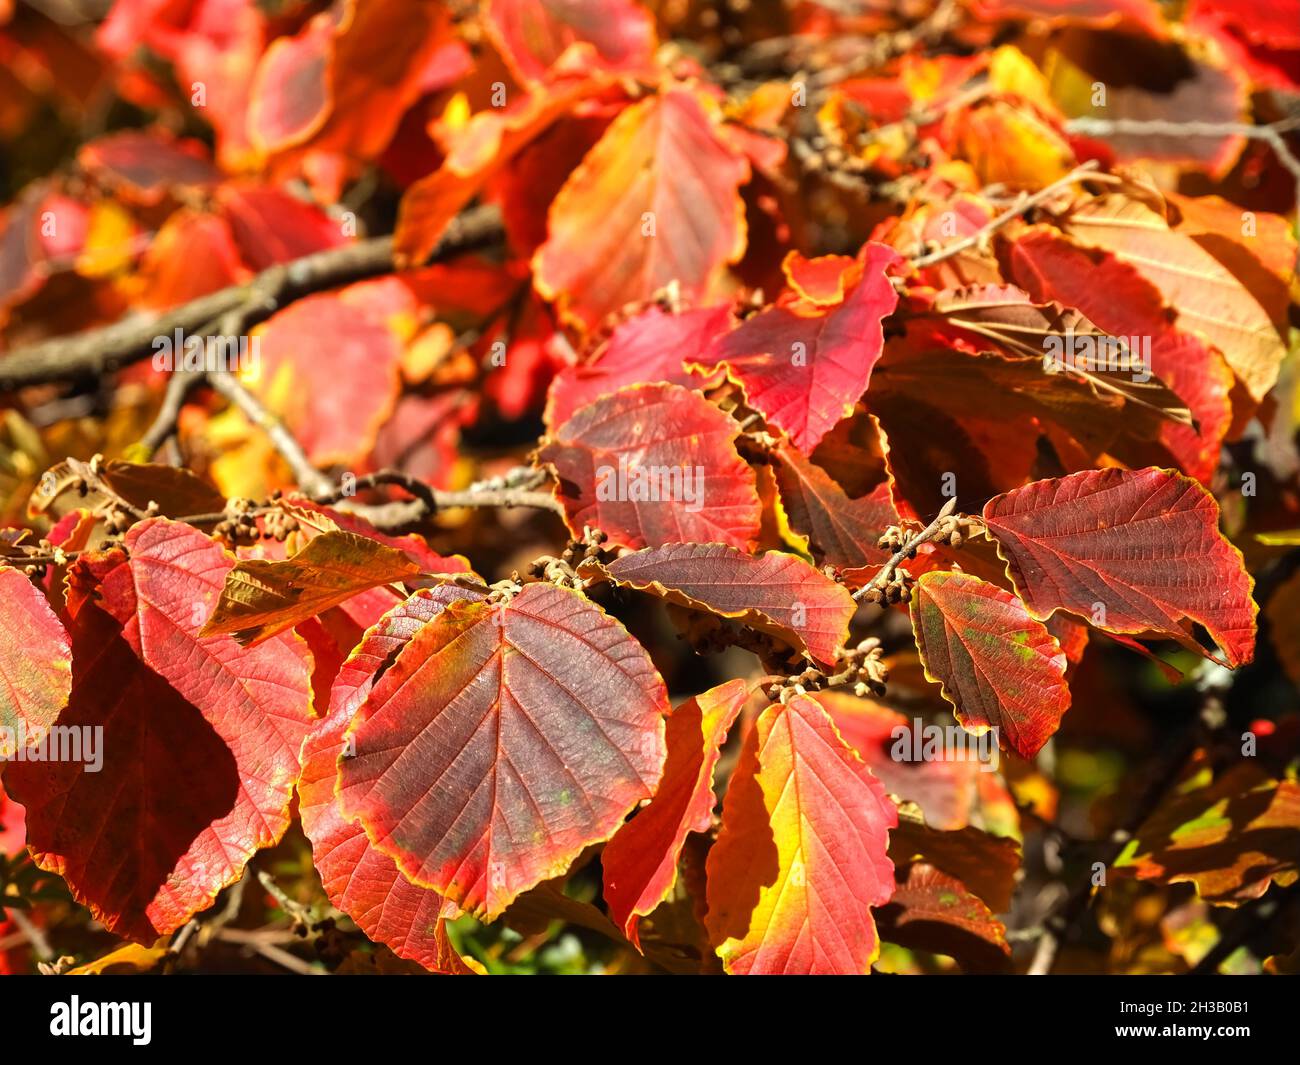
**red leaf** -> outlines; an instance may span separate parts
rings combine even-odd
[[[1175,329],[1158,290],[1128,264],[1109,254],[1083,249],[1055,231],[1042,228],[1026,233],[1010,247],[1010,264],[1016,281],[1036,300],[1054,300],[1076,309],[1108,334],[1126,338],[1150,338],[1151,370],[1186,402],[1201,430],[1171,423],[1161,426],[1161,439],[1189,476],[1206,483],[1217,467],[1223,438],[1231,422],[1232,373],[1220,354],[1191,334]]]
[[[201,142],[173,139],[171,135],[160,130],[122,130],[89,141],[78,150],[77,158],[79,165],[129,199],[148,205],[157,203],[174,188],[202,188],[214,185],[220,180],[220,173],[207,158],[208,154]]]
[[[0,780],[0,855],[7,858],[16,856],[24,852],[26,844],[25,821],[25,811],[17,803],[8,798]]]
[[[1032,619],[1018,598],[965,572],[933,571],[920,577],[911,602],[912,625],[927,679],[942,685],[943,696],[953,705],[963,726],[978,735],[993,726],[1003,734],[1010,748],[1031,759],[1056,730],[1071,700],[1064,678],[1067,661],[1056,640],[1041,622]]]
[[[538,452],[538,460],[553,465],[558,481],[556,492],[575,535],[586,525],[606,531],[614,544],[633,548],[685,541],[718,541],[742,548],[752,547],[758,534],[761,514],[754,471],[737,454],[733,442],[741,430],[738,424],[696,392],[671,384],[629,386],[584,407],[557,429]]]
[[[636,316],[620,324],[589,362],[566,368],[557,374],[549,389],[546,423],[553,427],[569,419],[576,410],[628,384],[668,383],[697,388],[704,379],[684,366],[684,362],[698,357],[713,338],[728,328],[731,311],[725,306],[698,309],[673,315],[654,305]]]
[[[827,309],[814,304],[779,303],[746,320],[737,329],[717,339],[698,361],[711,370],[723,364],[744,389],[747,400],[774,425],[785,431],[800,450],[809,453],[837,422],[848,415],[868,385],[871,372],[883,349],[882,320],[894,311],[898,296],[884,270],[896,257],[891,248],[868,244],[863,277],[842,303]]]
[[[307,296],[279,312],[253,334],[260,339],[261,366],[248,384],[283,419],[316,464],[361,463],[372,447],[378,431],[393,411],[400,385],[400,361],[405,328],[414,328],[414,299],[399,281],[391,278],[356,284],[338,292]]]
[[[251,184],[231,183],[218,188],[216,197],[241,253],[242,261],[253,270],[261,271],[277,263],[287,262],[315,252],[347,244],[341,220],[335,220],[315,205],[275,188]]]
[[[897,812],[880,783],[841,738],[822,708],[809,696],[796,696],[787,703],[768,706],[749,733],[724,801],[721,832],[707,860],[708,931],[727,970],[739,974],[858,974],[867,972],[880,947],[870,908],[887,903],[894,889],[893,865],[887,856],[889,830],[897,824]]]
[[[258,740],[225,740],[193,705],[141,661],[124,637],[121,625],[94,605],[85,604],[70,624],[74,655],[72,697],[59,723],[85,737],[100,728],[102,769],[93,773],[82,761],[18,762],[7,767],[6,787],[27,809],[28,842],[37,865],[64,878],[72,892],[112,933],[146,944],[180,926],[194,913],[207,907],[222,888],[238,879],[246,862],[259,847],[272,844],[287,827],[292,780],[280,787],[274,804],[263,806],[239,786],[241,777],[259,772]],[[255,783],[261,800],[270,791]]]
[[[795,556],[775,551],[753,556],[723,544],[678,543],[647,549],[615,559],[608,567],[609,576],[617,582],[653,592],[681,605],[743,620],[748,625],[773,634],[801,648],[822,664],[833,664],[848,635],[848,625],[857,608],[848,590]]]
[[[452,219],[506,163],[582,100],[602,90],[602,83],[589,79],[572,79],[556,85],[539,88],[501,108],[479,112],[459,131],[441,168],[413,184],[402,198],[395,237],[395,257],[399,265],[420,265],[433,251]]]
[[[1128,263],[1160,291],[1167,303],[1176,310],[1178,328],[1199,333],[1204,339],[1218,348],[1255,401],[1262,399],[1276,381],[1285,346],[1264,309],[1250,290],[1190,235],[1170,229],[1166,220],[1145,204],[1116,195],[1092,199],[1071,213],[1064,223],[1067,233],[1082,244],[1106,250]]]
[[[141,266],[141,300],[149,309],[164,310],[245,280],[250,272],[241,261],[229,225],[220,217],[182,208],[167,219],[150,244]]]
[[[633,944],[639,947],[638,918],[648,915],[667,897],[677,879],[677,862],[689,832],[706,832],[711,826],[715,798],[712,782],[721,746],[751,690],[744,680],[733,680],[688,700],[673,712],[666,729],[667,756],[662,778],[654,798],[612,837],[602,853],[603,895],[611,917]]]
[[[303,746],[303,772],[298,789],[303,830],[312,844],[314,861],[327,896],[336,907],[353,918],[368,937],[390,947],[397,955],[437,972],[462,972],[464,964],[446,939],[445,920],[458,914],[458,908],[431,889],[414,885],[401,874],[392,858],[372,845],[361,825],[344,818],[335,794],[339,760],[346,750],[345,732],[356,710],[371,688],[378,673],[415,634],[455,598],[475,599],[475,593],[449,585],[420,591],[390,611],[364,638],[344,665],[334,685],[329,716],[318,724]]]
[[[73,677],[72,696],[59,724],[102,729],[102,771],[85,773],[81,762],[16,763],[5,778],[16,799],[28,807],[30,841],[40,865],[67,878],[74,892],[113,932],[145,943],[175,929],[241,876],[245,863],[258,849],[275,844],[289,825],[289,803],[299,772],[299,751],[310,722],[309,658],[300,639],[283,633],[255,649],[242,649],[227,637],[200,638],[197,634],[233,562],[217,544],[187,525],[151,518],[128,531],[124,548],[80,558],[69,573]]]
[[[391,856],[412,882],[435,889],[473,914],[494,918],[521,892],[565,871],[585,846],[611,837],[633,805],[653,794],[665,758],[663,715],[669,710],[664,686],[645,652],[620,625],[576,593],[534,583],[506,603],[453,603],[408,642],[362,703],[350,731],[357,755],[342,762],[339,791],[345,816],[358,817],[373,843]]]
[[[1205,627],[1231,668],[1250,661],[1254,653],[1256,605],[1251,598],[1252,580],[1243,567],[1241,553],[1219,533],[1217,502],[1199,484],[1173,471],[1150,468],[1134,471],[1111,469],[1086,471],[1058,479],[1037,481],[990,500],[984,509],[984,521],[996,538],[1015,585],[1032,617],[1045,620],[1060,608],[1090,620],[1098,627],[1121,635],[1157,631],[1216,661],[1220,660],[1194,640],[1185,623],[1195,622]]]
[[[819,564],[827,563],[840,569],[857,568],[884,563],[890,554],[877,546],[878,539],[887,527],[897,523],[898,517],[893,506],[889,483],[883,481],[869,495],[851,500],[842,487],[822,469],[793,448],[783,444],[775,452],[775,472],[781,505],[792,531],[802,536],[808,549]]]
[[[782,261],[782,270],[789,286],[802,299],[819,305],[832,306],[843,302],[847,291],[855,279],[857,260],[849,256],[839,255],[828,255],[808,259],[797,251],[790,251]]]
[[[918,863],[899,871],[899,884],[889,904],[879,915],[882,932],[889,941],[912,949],[946,954],[957,960],[965,972],[995,972],[1004,970],[1012,949],[1006,939],[1006,929],[979,897],[970,892],[962,882],[925,863]]]
[[[813,695],[826,711],[842,736],[880,780],[889,793],[919,806],[927,824],[941,831],[955,831],[968,826],[975,803],[977,780],[982,764],[972,752],[959,751],[947,744],[939,757],[929,760],[910,760],[914,744],[920,750],[924,739],[913,735],[914,719],[869,698],[858,697],[842,689],[834,688]],[[900,758],[899,740],[905,744]]]
[[[445,6],[426,0],[373,0],[337,11],[325,12],[311,20],[296,38],[280,38],[265,52],[253,81],[248,125],[253,141],[264,150],[277,153],[296,146],[339,153],[350,159],[369,160],[379,157],[394,136],[404,113],[424,94],[429,63],[450,38],[450,18]]]
[[[330,18],[312,18],[298,35],[275,38],[261,58],[253,84],[248,113],[248,127],[251,138],[264,150],[279,151],[303,142],[318,130],[327,118],[330,106],[328,76],[334,34]]]

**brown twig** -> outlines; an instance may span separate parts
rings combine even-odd
[[[924,529],[908,539],[891,557],[869,583],[853,592],[854,601],[861,601],[873,589],[880,590],[890,583],[895,571],[902,562],[914,556],[916,549],[932,540],[941,530],[944,524],[944,520],[954,512],[956,505],[956,496],[949,498],[931,523]]]
[[[392,236],[383,236],[313,254],[269,268],[247,282],[208,294],[158,317],[133,316],[113,324],[69,336],[58,337],[15,350],[0,360],[0,391],[103,374],[148,357],[156,338],[179,332],[203,335],[200,331],[232,312],[240,312],[246,324],[261,321],[289,302],[315,292],[394,271]],[[501,232],[499,213],[494,207],[476,207],[463,212],[449,227],[434,257],[443,257],[497,240]]]
[[[10,908],[8,912],[9,918],[20,931],[30,945],[35,956],[41,961],[48,962],[54,960],[55,954],[43,930],[22,911],[16,908]]]
[[[165,442],[175,434],[181,411],[190,393],[203,382],[206,375],[203,370],[176,370],[169,378],[162,404],[154,420],[140,439],[140,444],[151,456],[161,448]]]
[[[1291,151],[1282,134],[1296,129],[1300,120],[1290,118],[1264,125],[1199,121],[1178,122],[1165,120],[1117,118],[1111,119],[1085,116],[1068,120],[1064,125],[1067,133],[1103,138],[1117,136],[1191,138],[1216,138],[1237,136],[1262,141],[1270,147],[1281,165],[1290,173],[1296,184],[1296,202],[1300,204],[1300,159]]]
[[[921,45],[932,44],[940,40],[959,23],[963,15],[962,7],[954,0],[939,0],[931,12],[914,25],[891,33],[879,34],[869,38],[862,54],[849,61],[820,70],[808,80],[814,89],[826,88],[868,71],[882,67],[893,59],[911,52]]]
[[[271,936],[264,933],[232,928],[223,928],[216,933],[215,940],[241,946],[290,971],[302,975],[321,975],[320,970],[308,962],[276,945]],[[277,939],[283,939],[277,933],[271,933]],[[295,940],[284,938],[282,941],[291,942]]]
[[[339,508],[363,517],[380,528],[398,528],[416,524],[441,511],[456,507],[478,508],[495,507],[506,509],[523,507],[563,514],[563,508],[550,492],[534,489],[544,475],[532,467],[519,467],[502,477],[490,478],[458,491],[440,490],[399,471],[383,470],[358,478],[352,487],[353,491],[384,485],[398,486],[413,496],[413,500],[371,505],[343,503]],[[336,486],[314,497],[316,502],[329,505],[349,498],[340,487]]]
[[[977,232],[912,260],[912,265],[919,269],[947,259],[968,249],[981,245],[994,232],[1028,210],[1049,199],[1068,186],[1089,178],[1098,168],[1097,160],[1089,160],[1081,164],[1059,179],[1035,193],[1024,197],[980,228]]]
[[[252,423],[265,432],[272,445],[289,466],[298,485],[310,495],[330,492],[334,483],[314,466],[300,443],[279,418],[270,412],[255,395],[246,388],[236,375],[223,371],[206,373],[206,379],[213,389],[233,403]]]

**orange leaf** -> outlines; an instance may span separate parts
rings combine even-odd
[[[630,106],[617,117],[557,195],[549,211],[549,238],[533,257],[536,290],[557,305],[565,319],[594,330],[605,316],[629,303],[649,300],[656,292],[675,281],[686,301],[705,301],[723,265],[737,260],[747,246],[744,209],[738,190],[749,178],[749,163],[718,135],[719,110],[713,100],[687,88],[674,88]]]
[[[708,858],[708,931],[727,970],[739,974],[860,974],[868,971],[880,948],[871,909],[888,902],[894,888],[893,866],[887,855],[889,830],[897,824],[897,812],[881,785],[839,735],[823,709],[809,696],[795,696],[788,704],[769,705],[750,732],[725,797],[721,832]]]
[[[706,832],[711,825],[715,799],[712,782],[722,743],[751,691],[744,680],[732,680],[688,700],[673,712],[666,729],[667,756],[661,781],[652,801],[617,832],[602,853],[603,895],[611,916],[635,946],[639,946],[638,919],[651,913],[668,895],[676,881],[678,860],[688,832]]]

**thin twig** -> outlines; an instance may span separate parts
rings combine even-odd
[[[285,893],[275,881],[271,874],[264,870],[257,870],[256,875],[259,883],[275,900],[280,909],[300,924],[309,927],[314,923],[315,917],[310,907],[298,902]]]
[[[1026,211],[1051,198],[1063,189],[1088,178],[1099,168],[1096,160],[1088,160],[1075,168],[1061,178],[1035,193],[1025,197],[981,227],[977,232],[912,260],[912,265],[919,269],[947,259],[968,249],[979,246],[994,232]]]
[[[1269,145],[1281,165],[1290,173],[1296,184],[1297,203],[1300,203],[1300,161],[1285,141],[1283,134],[1296,129],[1300,120],[1290,118],[1265,125],[1199,121],[1176,122],[1167,120],[1118,118],[1110,119],[1086,116],[1069,120],[1064,124],[1067,133],[1104,138],[1118,136],[1187,138],[1218,138],[1235,136],[1262,141]]]
[[[241,946],[290,971],[302,975],[320,975],[320,971],[310,963],[283,949],[260,933],[231,928],[225,928],[218,931],[215,938],[220,941]]]
[[[333,486],[332,482],[314,466],[300,443],[280,420],[266,408],[258,398],[244,386],[237,376],[229,372],[210,372],[206,379],[213,389],[233,403],[252,423],[265,432],[272,445],[288,464],[297,483],[309,494],[329,492]]]
[[[854,600],[859,601],[873,589],[883,589],[891,580],[897,567],[904,561],[913,556],[916,549],[927,543],[939,533],[944,520],[954,512],[957,500],[955,496],[949,498],[932,522],[926,528],[907,540],[884,565],[870,582],[852,593]]]
[[[154,420],[140,439],[140,445],[151,455],[158,451],[168,439],[175,434],[181,411],[191,391],[204,381],[205,372],[201,370],[176,370],[170,376],[160,409]]]
[[[172,939],[166,950],[166,955],[173,958],[180,955],[190,940],[199,929],[199,923],[196,918],[191,918]]]
[[[31,947],[33,952],[40,961],[49,962],[55,958],[55,954],[43,930],[24,912],[16,908],[10,908],[8,912],[9,917],[24,936]]]
[[[415,524],[441,511],[456,507],[479,508],[491,507],[507,509],[525,507],[563,514],[563,507],[550,492],[533,489],[545,476],[532,467],[519,467],[502,477],[489,478],[458,491],[439,490],[401,471],[383,470],[357,478],[346,494],[341,486],[313,496],[316,502],[328,505],[349,499],[353,492],[383,485],[398,486],[415,498],[411,500],[372,505],[341,503],[340,509],[359,515],[382,528],[400,527]]]
[[[289,302],[315,292],[394,271],[392,236],[383,236],[316,253],[270,267],[247,282],[206,295],[157,317],[133,316],[107,326],[17,349],[0,359],[0,391],[9,391],[26,386],[98,376],[149,356],[157,337],[169,337],[177,331],[193,335],[232,311],[240,311],[248,324],[263,320]],[[491,206],[468,209],[453,221],[433,257],[440,258],[497,240],[501,232],[499,212]]]
[[[862,54],[846,62],[820,70],[807,80],[814,89],[828,88],[865,72],[882,67],[890,61],[914,50],[919,46],[937,42],[958,25],[964,13],[956,0],[940,0],[931,12],[913,26],[869,38]]]

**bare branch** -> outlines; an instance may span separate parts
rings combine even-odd
[[[169,378],[162,405],[154,420],[141,438],[140,444],[151,456],[175,433],[182,408],[190,393],[204,381],[206,374],[200,370],[175,370]]]
[[[177,330],[198,335],[231,312],[239,312],[246,325],[261,321],[289,302],[315,292],[394,271],[391,236],[383,236],[313,254],[269,268],[247,282],[209,294],[157,317],[133,316],[111,325],[64,337],[58,337],[0,356],[0,391],[103,374],[148,357],[156,337],[172,335]],[[449,227],[434,257],[441,257],[492,242],[501,234],[499,214],[494,207],[476,207],[461,214]]]
[[[1096,160],[1090,160],[1081,164],[1059,179],[1035,193],[1025,197],[992,219],[976,232],[941,248],[912,260],[913,266],[919,269],[947,259],[965,250],[981,245],[994,232],[1026,211],[1051,198],[1065,188],[1088,178],[1099,168]]]
[[[438,490],[400,471],[384,470],[358,478],[354,487],[358,490],[381,485],[394,485],[414,496],[413,500],[371,505],[344,503],[338,508],[363,517],[380,529],[394,529],[414,525],[443,510],[456,507],[478,508],[489,507],[504,508],[526,507],[562,514],[564,509],[550,492],[535,489],[540,472],[530,467],[522,467],[505,476],[478,482],[461,491]],[[313,496],[318,503],[331,504],[346,499],[341,489],[333,488],[328,492]]]
[[[206,374],[206,379],[213,389],[232,402],[252,423],[265,432],[275,449],[287,461],[297,483],[310,495],[332,491],[333,483],[314,466],[299,442],[281,421],[274,415],[232,373],[219,371]]]
[[[1119,118],[1109,119],[1086,116],[1069,120],[1065,124],[1066,131],[1078,135],[1103,138],[1117,136],[1188,138],[1218,138],[1236,136],[1263,141],[1271,148],[1281,165],[1289,172],[1296,183],[1297,201],[1300,202],[1300,161],[1285,141],[1283,134],[1295,130],[1298,123],[1294,117],[1266,125],[1198,121],[1180,122],[1175,121]]]
[[[932,540],[941,531],[945,519],[954,512],[956,504],[956,496],[949,498],[933,521],[924,529],[909,539],[884,565],[871,581],[853,593],[854,600],[859,602],[873,589],[880,590],[890,583],[895,571],[902,562],[914,555],[916,549]]]

